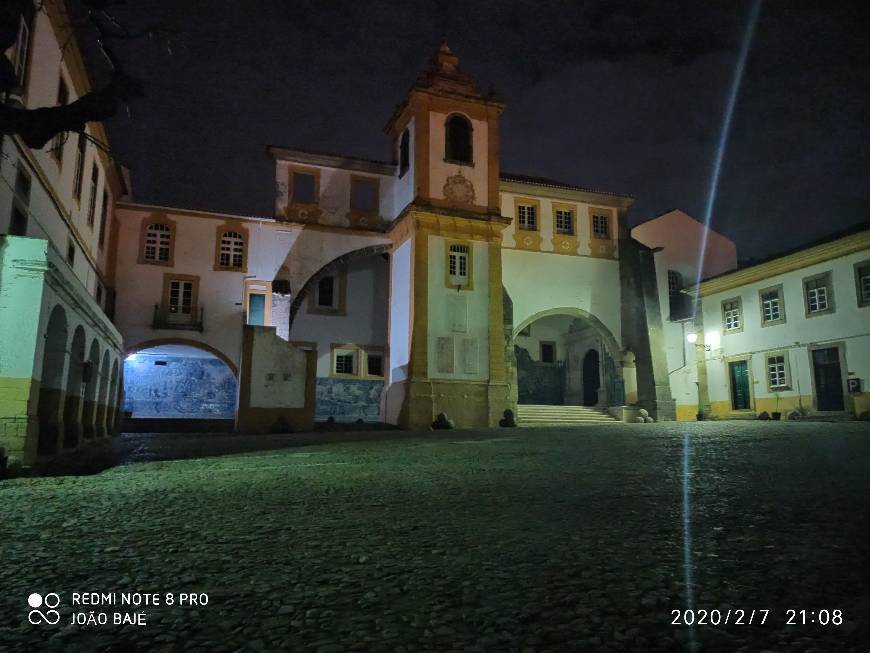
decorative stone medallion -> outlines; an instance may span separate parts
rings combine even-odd
[[[447,178],[443,187],[443,195],[449,200],[462,204],[475,204],[475,190],[472,182],[463,176],[461,172]]]

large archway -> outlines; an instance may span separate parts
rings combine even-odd
[[[594,316],[580,309],[570,308],[553,308],[528,317],[513,329],[513,340],[517,374],[518,404],[537,405],[579,405],[604,407],[624,404],[625,396],[620,363],[622,353],[617,341],[610,331]]]
[[[66,314],[63,308],[57,304],[51,312],[44,336],[45,340],[38,405],[39,432],[37,444],[37,455],[42,456],[51,456],[57,454],[62,432],[62,416],[64,392],[63,385],[63,375],[65,370],[68,329]]]
[[[382,399],[388,362],[387,343],[389,312],[389,244],[381,243],[347,252],[316,271],[307,281],[296,296],[287,299],[288,332],[283,332],[279,324],[278,333],[296,346],[315,351],[317,360],[316,381],[315,420],[319,422],[385,422]],[[280,300],[273,299],[273,313]]]
[[[176,342],[163,341],[158,344],[144,343],[130,350],[123,363],[123,387],[124,415],[127,420],[234,420],[238,395],[238,385],[235,366],[222,353],[219,357],[213,348],[191,341],[185,340]],[[117,394],[118,368],[113,368],[109,401]],[[114,421],[114,412],[110,407],[106,422]]]

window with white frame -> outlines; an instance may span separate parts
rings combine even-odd
[[[335,351],[334,364],[334,373],[336,374],[355,375],[356,371],[356,353],[354,350],[346,349],[338,349]]]
[[[804,290],[807,316],[830,312],[833,310],[833,299],[831,291],[831,284],[830,273],[827,273],[810,278],[804,280]]]
[[[555,213],[556,233],[564,235],[574,235],[574,211],[567,209],[556,209]]]
[[[171,253],[171,228],[167,225],[159,223],[149,224],[146,230],[144,243],[143,260],[150,262],[155,262],[166,263],[170,261]]]
[[[724,331],[729,332],[740,330],[742,326],[742,322],[740,300],[736,297],[735,299],[727,300],[722,303]]]
[[[861,307],[870,306],[870,262],[863,262],[855,265],[856,277],[856,283],[858,306]]]
[[[779,390],[788,388],[789,384],[787,355],[783,353],[769,354],[766,359],[767,363],[768,385],[771,390]]]
[[[172,279],[169,283],[168,310],[170,314],[183,315],[191,315],[193,307],[193,281]]]
[[[226,231],[221,234],[221,239],[219,257],[219,266],[225,268],[235,268],[240,269],[244,267],[244,237],[241,233],[233,231]]]
[[[599,239],[609,239],[609,215],[601,213],[595,213],[592,217],[592,233],[594,238]]]
[[[777,287],[763,290],[759,293],[762,316],[762,324],[765,325],[784,321],[784,310],[781,285]]]
[[[520,229],[532,231],[537,230],[537,208],[535,205],[523,204],[517,204],[517,212],[518,226]]]
[[[449,246],[448,259],[448,274],[451,286],[465,286],[469,285],[469,246],[461,244],[453,244]]]
[[[102,250],[105,243],[109,202],[109,195],[105,188],[105,183],[104,186],[104,190],[102,195],[101,214],[99,226],[98,243],[99,250]]]

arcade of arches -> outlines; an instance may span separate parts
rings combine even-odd
[[[119,361],[117,351],[105,345],[96,335],[88,335],[83,325],[75,325],[64,307],[57,304],[51,312],[43,334],[44,342],[35,423],[37,432],[35,457],[51,457],[65,450],[75,449],[86,441],[106,436],[115,431],[118,417],[117,405],[119,398]]]

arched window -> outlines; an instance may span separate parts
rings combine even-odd
[[[241,233],[233,231],[227,231],[222,233],[221,237],[219,257],[219,266],[225,268],[244,268],[244,238]]]
[[[143,256],[144,260],[151,262],[168,263],[171,261],[172,231],[170,226],[160,223],[154,223],[147,226],[145,234]]]
[[[460,115],[454,114],[448,118],[445,127],[445,159],[452,162],[467,163],[473,163],[472,140],[472,127],[468,119]]]
[[[399,154],[399,176],[401,177],[409,170],[409,130],[405,129],[402,134],[400,139]]]

